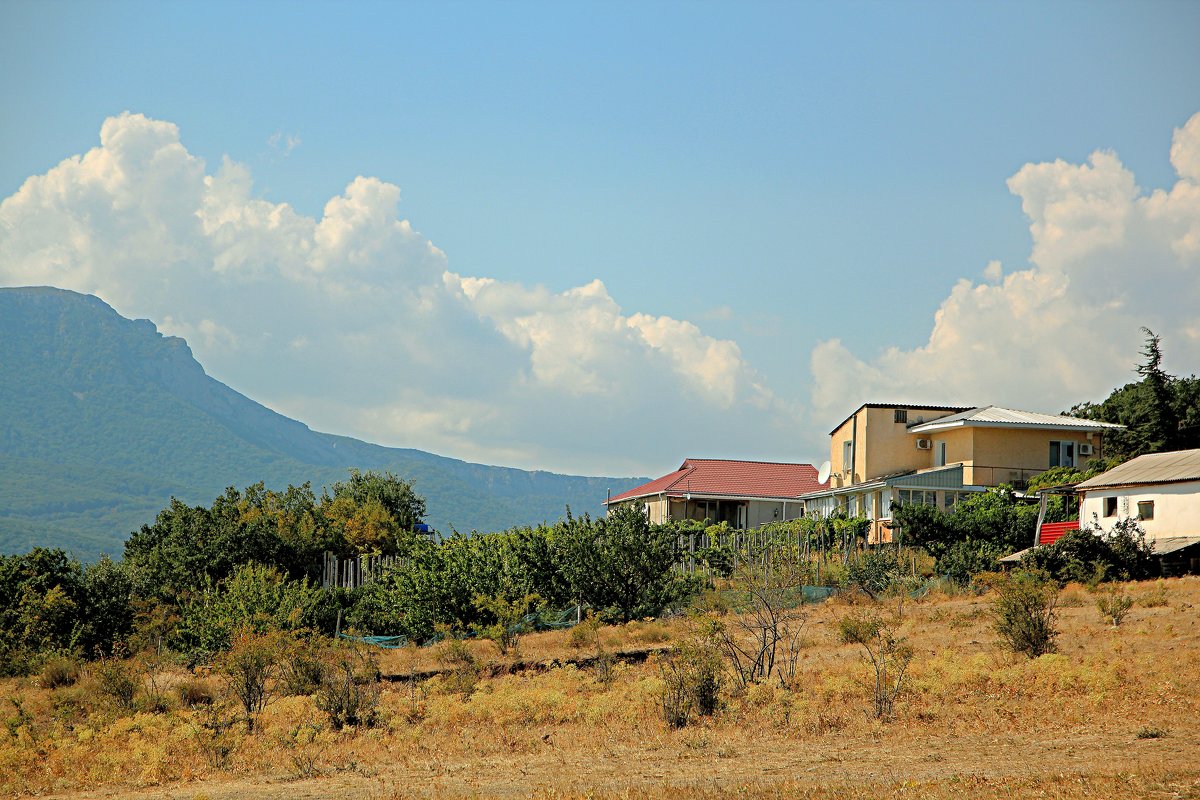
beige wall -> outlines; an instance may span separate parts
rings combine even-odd
[[[1089,459],[1078,456],[1078,445],[1088,443],[1098,450],[1101,438],[1099,433],[1088,439],[1086,433],[1074,431],[1031,429],[1013,429],[977,427],[968,430],[973,432],[973,458],[970,465],[972,469],[965,470],[964,482],[968,484],[993,486],[1018,480],[1027,480],[1036,474],[1049,469],[1049,445],[1051,441],[1070,441],[1076,444],[1076,465],[1081,466]]]
[[[832,487],[837,488],[908,470],[924,469],[933,466],[933,451],[916,449],[916,437],[908,432],[907,425],[915,423],[919,417],[929,421],[954,413],[949,411],[917,407],[904,407],[908,413],[908,423],[895,423],[893,407],[877,408],[861,408],[831,435],[830,454]],[[857,422],[857,445],[853,472],[847,472],[843,457],[844,443],[853,439],[855,419]]]

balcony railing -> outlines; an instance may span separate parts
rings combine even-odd
[[[1016,467],[977,465],[964,465],[963,483],[968,485],[989,486],[998,486],[1002,484],[1007,484],[1019,489],[1024,488],[1033,477],[1045,471],[1045,468],[1039,469],[1031,469]]]

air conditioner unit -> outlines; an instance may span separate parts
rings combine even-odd
[[[1094,448],[1092,444],[1088,443],[1080,443],[1078,446],[1078,454],[1081,456],[1091,456],[1094,452]]]
[[[916,441],[916,445],[917,449],[926,450],[932,449],[932,440],[925,438],[918,438]]]

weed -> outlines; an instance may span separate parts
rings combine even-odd
[[[1160,579],[1156,583],[1154,588],[1141,596],[1138,601],[1141,606],[1145,608],[1153,608],[1166,607],[1169,601],[1167,589],[1165,582]]]
[[[1121,624],[1134,604],[1134,599],[1130,596],[1121,593],[1114,588],[1098,597],[1096,602],[1098,610],[1104,620],[1110,622],[1115,628]]]
[[[207,681],[195,676],[189,676],[175,686],[181,704],[186,707],[193,708],[212,705],[215,699],[212,687]]]
[[[908,646],[903,638],[898,636],[892,626],[877,614],[871,613],[863,615],[852,614],[845,617],[838,623],[841,642],[861,645],[865,651],[865,657],[874,670],[873,714],[877,719],[888,720],[893,719],[895,701],[904,686],[905,675],[913,654],[912,648]]]
[[[377,721],[377,709],[380,693],[380,673],[377,661],[374,655],[361,646],[345,645],[334,649],[328,657],[321,679],[316,701],[317,707],[328,715],[332,725],[339,729],[349,726],[371,726]]]
[[[228,764],[230,758],[237,748],[237,738],[232,729],[239,723],[239,716],[230,706],[222,704],[213,704],[208,706],[195,717],[192,730],[195,740],[204,759],[209,766],[215,769],[224,769]]]
[[[40,674],[40,683],[43,688],[52,689],[74,685],[80,677],[80,667],[77,659],[69,654],[57,654],[51,656],[44,662]]]
[[[322,774],[317,764],[322,747],[325,743],[326,728],[318,722],[309,719],[291,727],[286,734],[280,735],[279,746],[286,751],[293,766],[295,778],[306,779]]]
[[[443,660],[451,666],[451,670],[445,677],[445,685],[450,692],[469,696],[474,690],[479,680],[480,666],[477,659],[463,640],[459,639],[450,639],[445,643],[442,656]]]
[[[114,654],[107,656],[102,656],[92,665],[92,671],[95,677],[97,689],[104,695],[114,701],[121,710],[133,710],[135,697],[140,687],[140,681],[134,663],[123,657],[124,653],[120,648],[114,648]]]

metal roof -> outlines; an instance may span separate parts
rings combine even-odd
[[[697,495],[748,498],[794,499],[801,494],[817,490],[828,485],[817,482],[817,470],[812,464],[805,464],[709,459],[686,459],[678,470],[611,498],[608,502],[665,494],[675,498],[689,494]]]
[[[994,406],[980,407],[912,426],[908,429],[910,433],[927,433],[955,427],[965,427],[969,426],[986,427],[1046,428],[1085,431],[1100,431],[1114,429],[1121,429],[1125,426],[1092,420],[1061,415],[1053,415]]]
[[[1167,483],[1200,480],[1200,449],[1143,455],[1078,484],[1075,490],[1082,491],[1120,486]]]

